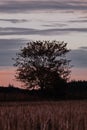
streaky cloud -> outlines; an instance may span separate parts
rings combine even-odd
[[[0,21],[2,21],[14,23],[21,23],[28,22],[28,20],[24,19],[0,19]]]
[[[80,19],[78,20],[71,20],[68,22],[73,23],[87,23],[87,20],[86,19],[82,20],[84,19]]]
[[[63,27],[67,26],[67,24],[61,23],[54,23],[50,24],[45,24],[41,26],[48,27]]]
[[[1,36],[4,35],[46,35],[44,36],[49,35],[49,36],[52,35],[59,35],[57,34],[61,35],[60,34],[62,35],[63,34],[77,32],[87,33],[87,28],[58,28],[54,29],[56,28],[44,29],[40,29],[26,28],[22,28],[10,27],[2,28],[1,26],[0,30],[0,34]]]
[[[3,4],[0,5],[0,12],[7,13],[5,12],[12,13],[16,13],[20,12],[21,13],[29,11],[38,11],[45,10],[43,11],[50,10],[68,10],[68,11],[72,10],[76,11],[74,10],[79,11],[85,11],[83,10],[87,11],[87,4],[86,0],[85,2],[70,0],[72,1],[67,0],[63,1],[65,0],[59,1],[61,0],[50,1],[52,0],[47,0],[43,1],[37,0],[31,1],[32,0],[28,1],[6,1],[8,2],[4,1]]]
[[[87,46],[83,46],[81,47],[80,48],[80,49],[87,50]]]

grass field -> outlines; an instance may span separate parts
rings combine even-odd
[[[0,103],[0,130],[87,130],[87,102],[86,100],[84,101],[60,101],[55,102],[49,101],[51,102],[24,102],[4,103]]]

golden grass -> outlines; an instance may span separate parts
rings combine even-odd
[[[0,130],[87,130],[87,101],[65,101],[53,102],[49,101],[51,102],[36,102],[22,103],[24,102],[19,103],[15,102],[16,103],[0,103]]]

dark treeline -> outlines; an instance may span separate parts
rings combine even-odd
[[[39,100],[39,97],[37,92],[35,91],[31,91],[24,89],[17,88],[13,86],[3,87],[2,85],[0,88],[0,101],[30,101]]]
[[[58,87],[60,88],[53,88],[49,90],[50,89],[46,90],[30,90],[17,88],[11,85],[10,85],[7,87],[0,87],[0,101],[33,101],[48,100],[63,100],[78,99],[87,99],[87,81],[72,81],[68,83],[64,86],[65,85]]]
[[[87,81],[83,81],[79,80],[80,81],[72,81],[68,83],[67,94],[68,99],[69,98],[76,99],[83,99],[87,98]]]

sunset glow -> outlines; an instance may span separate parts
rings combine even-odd
[[[21,87],[21,83],[16,80],[15,75],[16,70],[13,68],[9,69],[11,68],[7,69],[4,69],[0,70],[0,86],[5,86],[6,88],[9,84],[14,86],[17,87]]]
[[[76,81],[81,80],[86,80],[87,82],[87,69],[85,68],[74,68],[73,70],[72,68],[71,78],[69,79],[74,80],[78,80]]]
[[[17,81],[14,75],[15,75],[16,71],[17,70],[13,68],[9,69],[11,68],[7,69],[4,69],[0,70],[0,86],[5,86],[5,87],[9,85],[10,84],[16,87],[21,87],[24,85],[22,83]],[[87,80],[87,69],[82,68],[84,69],[73,68],[75,69],[72,69],[71,76],[70,75],[70,80]]]

